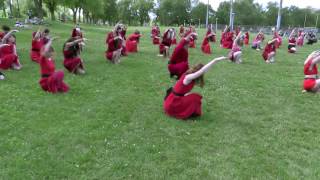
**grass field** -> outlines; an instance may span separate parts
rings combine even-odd
[[[149,35],[150,28],[139,28],[144,35],[139,46],[139,53],[123,57],[120,65],[113,65],[107,62],[104,57],[106,32],[111,28],[83,25],[86,37],[90,39],[82,55],[88,73],[83,76],[76,76],[66,73],[65,81],[71,86],[70,93],[54,95],[43,92],[38,84],[39,76],[39,66],[31,62],[28,55],[31,42],[31,30],[24,30],[17,34],[18,51],[24,68],[20,71],[6,71],[6,80],[0,82],[0,139],[0,179],[320,179],[320,126],[319,109],[320,96],[316,94],[301,93],[303,76],[303,61],[311,51],[320,48],[319,44],[301,48],[297,54],[287,54],[287,39],[277,54],[275,64],[268,65],[262,60],[261,53],[247,47],[243,49],[243,64],[237,65],[226,61],[218,64],[206,76],[206,86],[202,89],[196,87],[195,91],[203,94],[203,116],[189,121],[180,121],[168,117],[163,113],[162,104],[166,89],[175,82],[169,79],[167,69],[167,61],[157,56],[158,47],[152,45]],[[57,69],[62,69],[62,45],[71,32],[72,25],[53,24],[50,28],[54,36],[61,38],[54,42]],[[217,43],[213,45],[213,55],[209,56],[201,53],[200,46],[205,30],[201,30],[196,49],[189,49],[190,64],[201,62],[205,63],[216,57],[227,54],[227,50],[219,48]],[[129,27],[129,33],[134,31],[136,27]]]

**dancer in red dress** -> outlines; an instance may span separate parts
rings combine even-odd
[[[276,37],[277,41],[275,43],[276,48],[279,48],[282,44],[282,38],[279,34],[277,30],[274,28],[272,29],[273,33],[273,39],[275,39]]]
[[[153,44],[156,45],[160,44],[160,39],[161,39],[160,35],[161,37],[160,30],[160,29],[156,24],[153,28],[152,26],[151,37],[153,41]]]
[[[194,27],[192,26],[191,25],[185,34],[185,38],[186,37],[192,33],[196,33],[196,31]],[[189,46],[191,48],[196,48],[196,40],[198,39],[194,38],[196,39],[190,39]]]
[[[301,47],[302,45],[303,47],[304,43],[305,34],[303,30],[304,29],[300,29],[298,34],[298,38],[297,45]]]
[[[140,32],[137,30],[132,34],[130,35],[126,41],[127,52],[132,53],[138,52],[138,47],[137,47],[141,36]]]
[[[296,48],[296,35],[295,30],[297,29],[293,29],[289,37],[288,48],[288,52],[291,53],[296,53],[297,49]]]
[[[80,56],[81,50],[81,45],[79,45],[85,41],[85,39],[84,38],[80,38],[79,36],[77,37],[73,37],[67,40],[67,42],[65,42],[63,47],[64,61],[63,63],[65,68],[71,73],[78,74],[85,74],[84,65],[83,66],[83,61]]]
[[[72,31],[71,37],[79,39],[77,38],[84,38],[83,35],[83,34],[80,27],[79,26],[78,24]]]
[[[234,33],[230,30],[230,27],[226,26],[225,31],[224,29],[222,40],[221,38],[222,46],[223,48],[228,49],[232,49],[233,41],[234,37]]]
[[[304,64],[304,74],[305,76],[303,84],[303,92],[312,92],[317,93],[315,92],[320,92],[320,80],[318,77],[318,69],[317,64],[319,64],[320,62],[320,50],[319,50],[311,53],[305,61]]]
[[[216,42],[216,34],[213,32],[212,27],[211,25],[210,28],[209,26],[205,37],[204,38],[203,42],[202,43],[201,49],[203,53],[207,54],[211,54],[212,53],[211,51],[210,42]]]
[[[5,70],[10,69],[19,70],[23,67],[22,66],[20,63],[19,58],[17,54],[16,47],[16,39],[14,35],[13,34],[14,32],[18,32],[17,30],[13,30],[5,34],[0,45],[0,69]]]
[[[120,59],[121,55],[123,41],[124,41],[120,34],[122,30],[122,26],[121,24],[117,24],[112,32],[108,33],[107,40],[106,38],[107,50],[105,53],[106,58],[109,60],[114,64],[116,64],[120,63]]]
[[[279,40],[277,39],[279,38],[274,38],[274,39],[268,42],[264,49],[262,56],[266,63],[273,63],[275,62],[275,58],[277,46]]]
[[[233,62],[237,64],[238,64],[242,63],[242,59],[241,58],[242,54],[241,47],[243,46],[244,36],[242,36],[241,30],[238,34],[238,35],[234,41],[231,51],[229,53],[229,59]]]
[[[164,32],[162,40],[160,45],[159,46],[159,56],[163,56],[164,58],[169,57],[170,53],[170,48],[172,44],[172,41],[174,37],[174,32],[173,28],[170,28],[168,29]]]
[[[188,54],[189,42],[197,37],[197,34],[193,33],[191,33],[186,37],[182,39],[176,47],[168,63],[168,69],[170,73],[170,77],[177,76],[177,79],[179,79],[183,73],[184,74],[189,68],[188,61]]]
[[[53,57],[54,51],[54,50],[51,45],[53,40],[49,39],[45,46],[42,48],[41,53],[40,66],[41,78],[39,81],[39,83],[42,89],[47,92],[54,93],[64,93],[68,92],[69,88],[69,86],[63,81],[64,77],[64,72],[62,71],[55,71],[55,65]]]
[[[33,36],[31,48],[30,53],[30,59],[34,62],[39,63],[40,61],[41,56],[40,51],[43,46],[44,41],[42,39],[42,33],[39,28],[39,30],[38,31],[33,33],[32,36]]]
[[[1,48],[2,40],[6,34],[10,31],[10,27],[9,27],[5,25],[2,26],[2,31],[0,31],[0,50]],[[2,72],[0,72],[0,80],[5,80],[5,74]],[[4,46],[6,46],[5,44]]]
[[[257,35],[252,44],[252,48],[259,51],[261,50],[261,45],[263,42],[265,38],[263,33],[261,30]]]
[[[246,31],[244,39],[244,43],[245,45],[249,45],[250,38],[249,31]]]
[[[200,116],[202,115],[202,96],[198,94],[194,93],[190,93],[194,86],[199,83],[200,87],[204,87],[204,75],[212,66],[218,62],[226,59],[225,57],[221,57],[215,59],[211,61],[206,65],[199,64],[188,70],[177,82],[174,87],[169,89],[165,98],[163,106],[165,113],[169,116],[179,119],[187,119],[191,117]]]

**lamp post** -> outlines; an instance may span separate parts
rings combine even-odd
[[[276,29],[278,32],[280,30],[281,22],[281,12],[283,1],[284,0],[280,0],[280,2],[278,12],[277,24]]]
[[[208,27],[209,11],[209,0],[208,0],[207,5],[206,19],[206,27]]]
[[[229,25],[232,31],[233,29],[233,18],[234,14],[233,13],[233,0],[230,0],[230,12],[229,16],[230,14],[229,21]]]

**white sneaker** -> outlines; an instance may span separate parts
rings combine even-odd
[[[0,76],[0,80],[4,80],[5,78],[5,76],[1,74]]]

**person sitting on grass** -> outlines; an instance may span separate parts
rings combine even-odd
[[[226,26],[222,34],[221,40],[221,44],[222,46],[220,47],[227,49],[232,49],[234,38],[234,32],[232,31],[231,30],[229,26]]]
[[[288,52],[291,53],[296,53],[297,49],[296,48],[296,35],[295,30],[297,29],[293,29],[289,36],[288,42],[289,40],[288,47]]]
[[[201,49],[203,53],[207,54],[211,54],[212,53],[211,50],[210,42],[216,42],[216,35],[213,31],[212,29],[212,25],[211,24],[208,28],[206,35],[204,38],[203,42],[202,43]]]
[[[151,37],[154,45],[158,45],[160,44],[160,40],[161,36],[160,38],[161,35],[159,26],[156,25],[152,27],[151,33]]]
[[[108,33],[108,35],[106,41],[107,46],[107,50],[105,53],[106,58],[111,61],[111,63],[115,64],[119,64],[120,62],[123,41],[124,41],[120,34],[122,30],[123,26],[122,24],[117,24],[112,32]]]
[[[265,47],[262,55],[266,63],[273,63],[275,62],[275,58],[276,52],[277,47],[276,47],[279,41],[278,38],[274,38],[273,40],[269,41]]]
[[[317,64],[319,64],[320,62],[320,50],[319,50],[311,53],[307,58],[304,63],[304,75],[305,75],[303,83],[303,92],[314,92],[312,93],[320,92],[320,80],[318,77],[318,69]]]
[[[138,45],[141,35],[139,31],[137,29],[133,34],[129,35],[129,36],[126,41],[126,44],[127,52],[132,53],[138,52]]]
[[[178,79],[189,69],[188,58],[188,54],[189,42],[197,37],[197,34],[193,33],[191,33],[186,37],[181,39],[179,43],[174,50],[174,51],[168,63],[168,69],[170,73],[170,77],[177,76],[177,80]]]
[[[306,37],[307,41],[308,46],[309,45],[314,45],[312,44],[317,43],[317,38],[314,32],[310,31],[311,32],[308,32]]]
[[[62,71],[55,71],[55,63],[53,58],[54,54],[54,50],[52,46],[51,47],[53,39],[49,39],[45,46],[41,49],[40,70],[41,76],[41,80],[40,78],[39,83],[42,89],[47,92],[54,93],[65,93],[69,91],[69,86],[63,81],[64,79],[64,72]]]
[[[16,39],[14,34],[12,33],[17,32],[18,32],[17,30],[13,30],[9,32],[4,36],[0,45],[0,69],[6,70],[9,69],[19,70],[23,67],[22,66],[20,63],[19,58],[17,54],[16,47]]]
[[[243,36],[241,31],[240,31],[237,36],[233,43],[233,45],[231,51],[229,53],[229,59],[233,62],[237,64],[238,64],[242,63],[242,59],[241,58],[242,54],[241,47],[243,46],[244,36]]]
[[[246,31],[245,35],[244,42],[245,45],[249,45],[250,37],[249,31]]]
[[[72,38],[68,39],[65,43],[63,47],[64,61],[64,66],[70,73],[79,74],[81,75],[86,73],[85,72],[83,62],[83,61],[80,56],[81,50],[80,44],[84,42],[86,40],[83,38],[78,38]]]
[[[169,57],[170,53],[170,48],[172,44],[172,39],[173,41],[174,35],[175,33],[173,28],[170,28],[168,29],[164,32],[162,40],[160,45],[159,46],[159,56],[163,56],[165,58]]]
[[[167,94],[165,98],[163,106],[165,113],[169,116],[179,119],[187,119],[191,117],[202,116],[202,107],[201,109],[202,101],[202,96],[196,93],[189,93],[197,83],[200,87],[204,87],[204,74],[214,65],[220,61],[227,59],[226,57],[220,57],[215,59],[214,59],[205,65],[201,64],[197,64],[197,65],[189,69],[177,82],[174,87],[167,90]]]
[[[261,30],[257,35],[252,44],[252,48],[258,51],[262,50],[261,49],[261,44],[263,43],[264,39],[265,39],[264,34]]]
[[[40,56],[40,51],[43,45],[42,34],[41,30],[40,29],[36,32],[33,32],[32,35],[33,38],[32,41],[30,53],[30,59],[34,62],[38,63],[40,62],[41,54]]]

